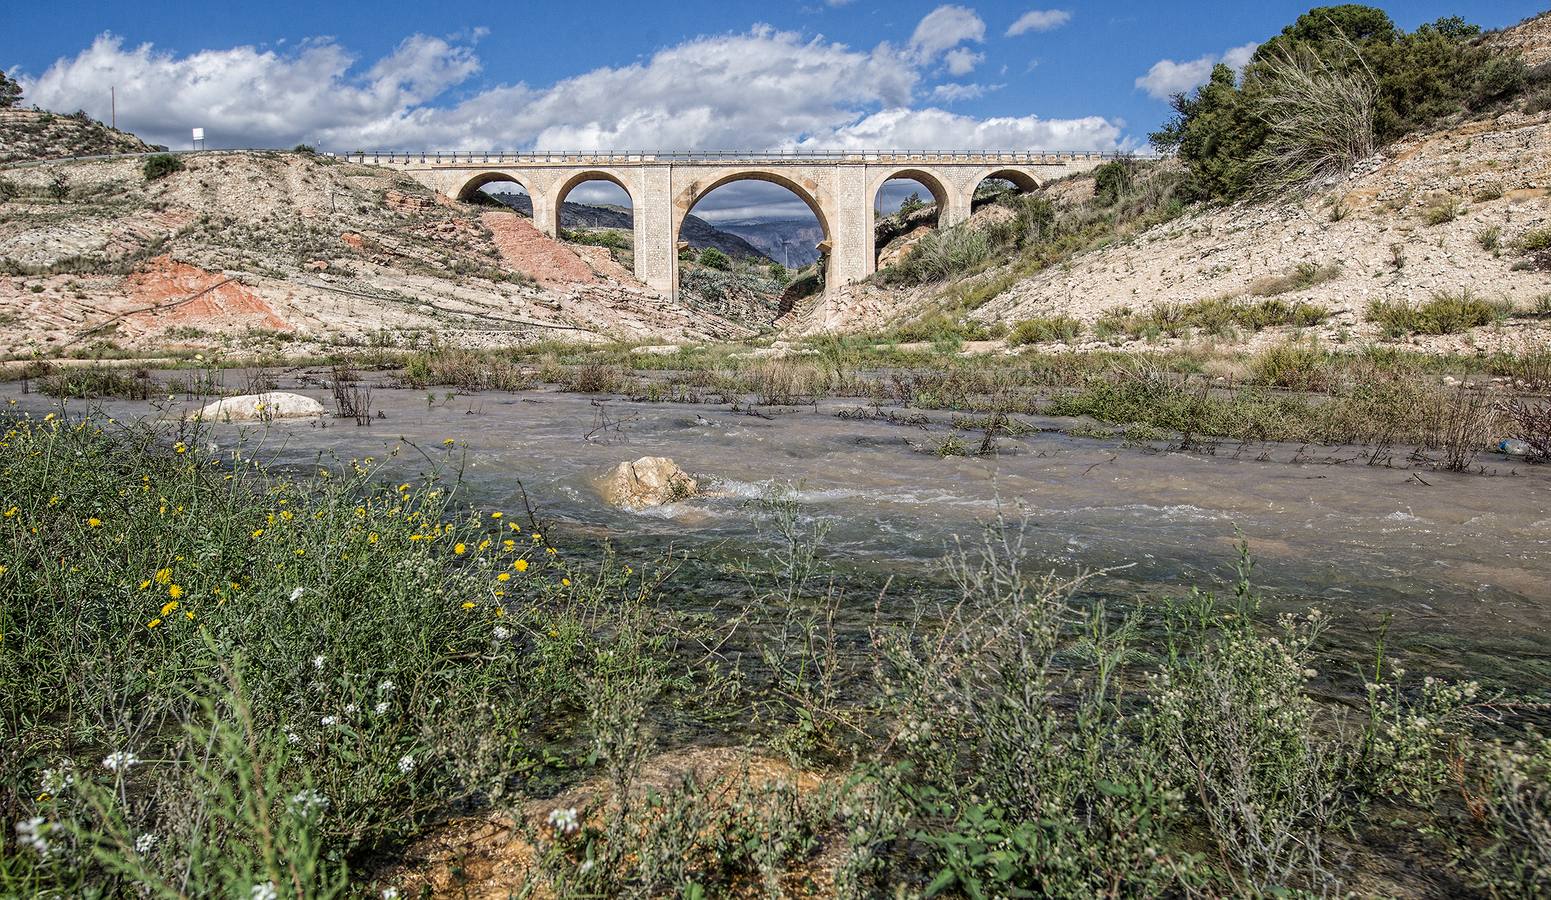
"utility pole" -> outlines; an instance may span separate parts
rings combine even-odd
[[[110,126],[116,130],[116,86],[110,86]]]

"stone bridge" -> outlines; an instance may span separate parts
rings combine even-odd
[[[874,204],[881,186],[891,179],[911,179],[923,185],[935,198],[941,227],[967,220],[976,188],[987,178],[1005,179],[1025,191],[1062,176],[1088,171],[1120,154],[1095,152],[965,152],[853,151],[782,153],[722,152],[670,153],[492,153],[458,152],[374,152],[350,154],[348,160],[394,169],[451,198],[464,199],[491,182],[516,182],[530,195],[535,226],[551,236],[558,236],[561,205],[575,186],[594,179],[615,183],[628,194],[633,208],[635,274],[643,283],[665,294],[677,294],[679,232],[684,219],[704,196],[722,185],[741,180],[759,180],[787,187],[811,209],[825,234],[818,248],[825,256],[827,288],[867,278],[875,269]]]

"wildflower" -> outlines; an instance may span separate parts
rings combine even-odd
[[[358,710],[357,704],[351,703],[345,707],[344,711],[347,715],[351,715],[355,714]]]
[[[15,829],[19,843],[31,849],[41,856],[47,856],[51,849],[46,836],[52,825],[42,817],[34,817],[16,822]]]
[[[531,535],[533,541],[538,542],[542,540],[542,535],[536,532]]]
[[[146,833],[138,836],[135,841],[134,846],[135,851],[138,855],[143,856],[149,855],[154,849],[157,839],[155,835],[151,833]]]
[[[487,539],[482,540],[478,546],[479,551],[483,551],[489,548],[492,542],[489,538],[485,538]]]
[[[146,627],[149,629],[153,629],[159,626],[162,622],[162,618],[155,618],[147,622]]]
[[[148,579],[140,581],[139,588],[141,591],[148,589],[151,583],[151,580]]]
[[[13,518],[18,514],[19,508],[13,505],[13,506],[6,510],[4,514],[4,518]]]
[[[377,687],[377,691],[384,693],[392,693],[396,688],[396,684],[391,680],[385,679],[380,681]]]
[[[322,726],[331,727],[339,724],[340,720],[338,716],[329,715],[321,718],[320,723]]]
[[[154,581],[160,585],[166,585],[170,583],[171,577],[171,568],[162,568],[157,570],[154,576]]]
[[[175,443],[174,448],[175,452],[179,454],[183,454],[187,452],[187,447],[182,441]]]
[[[397,763],[398,770],[403,774],[407,774],[413,770],[415,766],[415,761],[411,755],[406,754],[400,757]]]
[[[573,807],[562,809],[558,808],[551,811],[547,819],[549,825],[561,834],[571,834],[577,831],[579,827],[578,811]]]
[[[185,611],[184,615],[186,620],[191,621],[195,619],[195,613],[192,611]]]
[[[387,887],[382,892],[382,900],[398,900],[400,893],[397,887]]]
[[[162,606],[160,610],[160,616],[164,617],[178,608],[179,604],[177,600],[171,600]]]
[[[257,528],[252,533],[252,538],[257,539],[261,537],[264,533],[264,528]]]
[[[547,547],[545,552],[549,555],[553,556],[557,554],[557,549],[553,547]]]
[[[459,543],[455,544],[454,551],[455,555],[463,555],[466,551],[466,545],[460,541]]]
[[[302,595],[304,591],[304,587],[298,586],[293,589],[288,599],[293,602],[299,599]]]
[[[168,589],[168,595],[175,600],[183,596],[183,590],[181,586],[176,584],[171,584]]]
[[[95,517],[89,517],[86,521],[87,525],[92,528],[100,527],[102,523],[100,519]]]
[[[253,885],[250,891],[250,900],[277,900],[278,896],[278,892],[276,887],[273,882],[266,882]]]
[[[567,587],[571,586],[571,580],[567,577],[563,577],[561,580],[561,585]]]
[[[315,813],[321,813],[327,810],[329,803],[328,798],[316,790],[310,788],[299,791],[288,800],[288,808],[291,812],[299,814],[304,817],[309,817]]]
[[[368,544],[374,544],[378,542],[379,536],[377,532],[372,532],[368,534],[367,540]]]
[[[288,744],[295,745],[300,743],[300,737],[292,731],[286,729],[285,733],[286,739]]]
[[[312,659],[312,664],[315,670],[321,671],[326,661],[326,656],[319,654]]]
[[[499,511],[495,511],[490,514],[490,518],[495,519],[501,519],[504,514]]]
[[[492,632],[493,636],[496,640],[505,641],[510,635],[510,631],[503,626],[498,625],[494,627]]]
[[[379,716],[387,712],[390,707],[389,701],[383,700],[374,705],[374,714],[379,715]]]
[[[518,559],[513,564],[513,568],[520,573],[524,572],[528,569],[529,565],[528,561],[525,559]]]
[[[455,444],[455,440],[451,438],[446,438],[448,439],[444,439],[443,444],[445,446],[451,446]]]
[[[466,601],[461,605],[463,610],[469,610],[474,608],[478,605],[471,601]]]
[[[503,549],[509,551],[513,550],[515,547],[515,540],[507,539],[502,542]]]
[[[72,770],[66,766],[45,769],[41,779],[41,787],[44,793],[57,796],[68,790],[75,783],[75,776]]]
[[[502,572],[497,575],[497,580],[503,582],[510,580],[510,574],[506,572]]]
[[[134,753],[127,751],[115,751],[103,759],[102,765],[110,771],[126,771],[131,767],[139,762],[138,758]]]

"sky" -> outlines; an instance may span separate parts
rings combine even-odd
[[[22,82],[27,102],[64,112],[80,109],[107,121],[112,87],[117,89],[117,124],[153,142],[186,149],[192,126],[205,127],[209,147],[289,147],[304,141],[325,150],[396,149],[694,150],[699,149],[1146,149],[1148,133],[1169,117],[1168,96],[1203,82],[1216,61],[1242,65],[1256,45],[1308,9],[1309,0],[1118,0],[1054,3],[886,0],[591,2],[352,2],[178,3],[59,0],[25,3],[0,1],[0,69]],[[1488,29],[1510,25],[1542,10],[1549,0],[1408,0],[1379,4],[1404,28],[1456,13]],[[695,211],[708,218],[769,217],[770,187],[742,181],[718,191]],[[592,202],[619,201],[606,189],[583,185],[571,199]],[[787,194],[792,212],[806,211]]]

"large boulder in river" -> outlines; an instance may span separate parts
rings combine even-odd
[[[206,420],[230,422],[241,421],[268,421],[274,419],[320,417],[326,412],[323,404],[317,400],[307,396],[288,392],[266,392],[257,394],[228,397],[209,404],[199,410],[195,416]]]
[[[692,497],[698,493],[699,487],[695,479],[678,466],[672,459],[664,457],[643,457],[635,461],[622,462],[601,480],[599,487],[605,499],[614,506],[635,510],[663,505]]]

